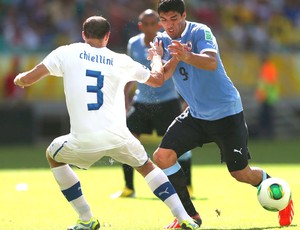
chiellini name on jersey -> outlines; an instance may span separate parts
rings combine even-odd
[[[82,59],[97,63],[109,65],[113,66],[113,58],[106,58],[105,56],[101,55],[91,55],[91,54],[86,52],[85,50],[84,52],[80,53],[79,58]]]

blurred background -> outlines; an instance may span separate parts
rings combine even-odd
[[[0,0],[0,144],[31,144],[46,140],[50,143],[52,138],[69,132],[69,122],[64,100],[63,88],[61,79],[54,78],[46,78],[34,86],[24,89],[16,88],[13,84],[14,77],[20,72],[28,70],[41,61],[47,54],[58,46],[81,41],[82,22],[88,17],[94,15],[101,15],[107,18],[113,27],[109,47],[116,52],[125,52],[128,39],[138,33],[137,20],[138,15],[147,8],[156,9],[156,0],[4,0]],[[250,135],[253,138],[281,139],[296,138],[300,136],[300,0],[187,0],[186,0],[188,20],[207,24],[217,38],[222,59],[228,74],[240,92],[242,97]]]

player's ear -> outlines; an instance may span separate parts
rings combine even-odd
[[[139,30],[142,30],[142,23],[140,22],[138,22],[138,26]]]
[[[84,31],[82,31],[82,37],[84,41],[86,41],[86,37],[84,33]]]
[[[158,22],[157,27],[157,28],[159,31],[162,27],[160,22]]]
[[[110,37],[111,32],[109,32],[105,35],[104,40],[105,42],[109,42],[108,41]]]

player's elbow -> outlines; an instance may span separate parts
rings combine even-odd
[[[153,87],[161,87],[164,83],[164,74],[159,74],[159,75],[155,82],[155,86]]]
[[[218,63],[216,59],[212,59],[214,60],[211,60],[208,66],[208,70],[213,71],[215,71],[217,69],[218,65]]]
[[[156,88],[161,87],[163,84],[163,82],[150,82],[152,83],[148,84],[150,86]]]
[[[156,71],[156,73],[152,75],[146,83],[148,85],[154,87],[161,87],[164,83],[164,74],[162,73],[157,73]]]
[[[210,71],[215,71],[217,69],[218,65],[218,59],[216,54],[211,52],[206,52],[208,53],[202,54],[205,56],[205,60],[204,58],[203,62],[200,62],[202,66],[202,69]]]

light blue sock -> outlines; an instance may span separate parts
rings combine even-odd
[[[192,153],[190,150],[186,152],[178,158],[178,161],[185,161],[191,158],[192,157]]]
[[[179,171],[181,168],[180,164],[177,162],[175,164],[168,168],[164,169],[163,170],[164,173],[168,176],[172,175]]]

